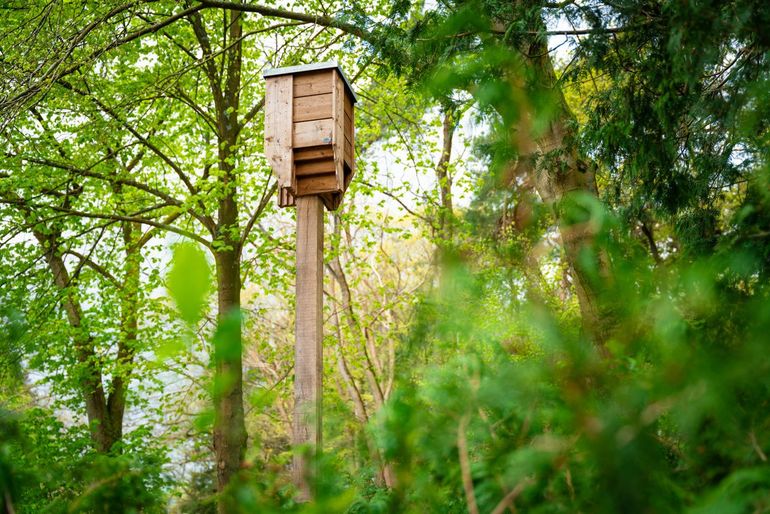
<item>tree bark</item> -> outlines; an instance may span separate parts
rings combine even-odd
[[[242,386],[242,352],[240,310],[240,260],[235,250],[215,252],[218,295],[218,320],[220,327],[227,327],[222,340],[218,340],[214,349],[215,369],[215,391],[214,398],[215,410],[214,441],[218,492],[222,492],[239,469],[245,453],[247,437],[245,427]],[[219,512],[228,512],[227,502],[219,501]]]
[[[109,419],[102,381],[101,371],[98,365],[92,337],[83,326],[83,313],[82,308],[74,292],[69,273],[59,252],[56,234],[47,235],[36,231],[35,235],[45,252],[45,257],[56,287],[63,295],[61,301],[70,326],[73,330],[73,339],[76,357],[81,368],[77,373],[86,408],[86,413],[92,440],[97,451],[108,452],[114,442],[109,429],[112,424]]]
[[[558,107],[544,133],[533,135],[528,122],[533,114],[523,114],[517,141],[520,153],[519,164],[532,178],[536,190],[543,201],[550,206],[558,224],[566,263],[571,273],[580,309],[584,331],[595,341],[600,352],[606,354],[605,344],[611,333],[612,317],[607,308],[601,304],[595,277],[607,279],[611,272],[607,255],[596,245],[597,227],[590,221],[574,223],[562,216],[568,201],[577,194],[583,194],[598,198],[598,194],[593,163],[580,155],[576,147],[574,127],[575,118],[557,82],[552,60],[545,41],[538,38],[522,51],[539,81],[538,86],[552,92]],[[586,268],[586,258],[591,259],[596,275]]]
[[[214,444],[217,478],[217,492],[222,493],[240,467],[244,457],[247,443],[243,405],[242,326],[240,318],[240,301],[241,279],[240,275],[241,253],[240,231],[238,219],[237,187],[234,162],[236,157],[235,150],[239,135],[238,114],[240,96],[242,57],[242,21],[240,12],[225,11],[228,38],[230,43],[223,55],[223,77],[212,64],[207,70],[213,94],[217,117],[219,184],[220,192],[214,249],[217,278],[218,304],[218,321],[221,327],[227,325],[226,338],[217,343],[225,347],[215,348],[215,407]],[[212,53],[200,19],[194,26],[205,53]],[[221,496],[217,510],[222,514],[232,511],[231,500]],[[223,92],[220,86],[222,78],[225,83]]]
[[[125,273],[121,292],[121,335],[118,342],[118,365],[111,383],[109,394],[105,393],[100,363],[94,349],[94,340],[83,325],[83,309],[74,291],[75,286],[59,250],[59,235],[55,232],[48,234],[35,230],[34,235],[44,250],[47,263],[56,287],[63,295],[61,302],[67,316],[68,322],[74,332],[73,339],[77,359],[81,369],[77,370],[93,444],[97,452],[108,453],[116,443],[122,440],[126,393],[130,377],[138,329],[139,275],[141,258],[139,246],[135,244],[125,245],[126,256]],[[132,242],[133,238],[131,224],[124,224],[124,236]]]
[[[438,218],[439,226],[439,237],[442,243],[445,244],[451,241],[453,236],[452,218],[453,212],[452,178],[449,172],[449,166],[452,154],[452,142],[457,123],[453,118],[454,114],[452,108],[448,108],[444,114],[442,124],[442,152],[435,168],[437,181],[439,186],[440,198],[439,214]]]

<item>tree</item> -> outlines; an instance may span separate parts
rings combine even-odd
[[[144,216],[125,219],[178,233],[205,245],[215,258],[218,322],[233,326],[227,348],[215,348],[213,354],[216,366],[213,390],[215,406],[214,445],[217,456],[218,489],[222,491],[242,462],[247,442],[243,417],[241,329],[240,325],[241,257],[252,230],[276,187],[265,182],[257,199],[240,189],[246,182],[246,167],[266,167],[243,149],[244,142],[261,141],[251,126],[264,105],[260,89],[249,90],[248,105],[242,103],[244,85],[254,81],[260,69],[244,69],[244,39],[272,31],[291,38],[303,36],[307,31],[301,26],[311,21],[320,25],[339,26],[360,33],[354,26],[326,17],[319,17],[277,9],[226,2],[194,2],[181,9],[141,2],[103,6],[96,10],[77,11],[75,6],[44,5],[28,14],[14,12],[8,23],[16,37],[30,30],[25,50],[39,59],[41,72],[24,67],[24,50],[10,56],[9,78],[3,104],[5,113],[17,115],[40,98],[41,93],[70,100],[116,134],[115,155],[138,144],[153,166],[145,177],[106,178],[93,172],[91,163],[87,167],[65,162],[62,166],[81,176],[127,187],[160,200],[171,212],[166,220],[157,221]],[[182,164],[158,142],[173,137],[190,141],[190,131],[203,137],[206,162],[200,162],[191,155]],[[283,60],[286,65],[295,59],[294,48],[262,48],[259,42],[246,50],[249,64],[261,59]],[[162,63],[165,73],[147,64],[138,81],[128,78],[139,68],[144,44],[159,48],[152,57]],[[245,10],[297,21],[270,26],[265,17],[254,21],[253,30],[244,31]],[[335,39],[324,30],[308,35],[319,44],[319,52],[325,52]],[[169,171],[179,181],[167,187],[157,185],[163,169]],[[68,212],[75,215],[113,220],[120,218],[111,213]],[[54,162],[49,157],[29,159],[17,151],[11,155],[25,162]],[[64,45],[55,56],[49,53],[48,40]],[[97,62],[113,74],[109,82],[93,64]],[[250,212],[243,213],[242,202],[257,200]],[[49,23],[54,16],[72,23],[54,25]],[[182,228],[192,219],[200,225],[195,229]],[[221,20],[228,29],[224,32],[214,30]],[[110,50],[120,48],[119,57],[112,57]]]
[[[447,96],[458,90],[469,91],[485,107],[493,110],[500,121],[497,134],[508,154],[506,165],[512,177],[526,176],[543,202],[550,206],[558,223],[565,259],[571,272],[585,330],[602,352],[612,330],[612,316],[598,294],[599,284],[610,276],[610,264],[605,256],[596,252],[595,237],[584,200],[598,196],[595,175],[595,164],[581,151],[576,130],[576,119],[562,92],[547,41],[547,21],[554,10],[563,8],[572,2],[558,4],[517,2],[503,5],[496,2],[459,2],[442,6],[411,18],[411,32],[405,35],[403,29],[392,31],[383,38],[382,53],[393,58],[393,66],[417,80],[429,80],[435,92]],[[408,4],[397,4],[394,15],[409,19]],[[406,63],[399,57],[404,54],[412,56]]]

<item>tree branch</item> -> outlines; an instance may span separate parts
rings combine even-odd
[[[338,29],[364,40],[369,41],[373,40],[373,34],[355,25],[327,15],[315,15],[298,12],[255,4],[244,4],[228,1],[206,0],[200,0],[199,5],[205,8],[220,8],[238,11],[257,13],[267,17],[271,17],[295,20]]]
[[[265,189],[259,204],[247,223],[246,227],[244,229],[239,245],[240,249],[244,246],[247,238],[255,222],[261,215],[270,200],[277,189],[277,181],[273,181],[271,185]]]
[[[145,218],[133,216],[124,216],[113,214],[90,213],[51,205],[36,205],[34,204],[30,207],[41,208],[45,208],[75,216],[86,218],[134,222],[155,227],[187,237],[200,243],[210,249],[211,243],[195,233],[157,221]],[[21,205],[25,203],[23,200],[0,199],[0,203],[15,205]]]
[[[511,506],[515,500],[523,491],[527,486],[534,482],[533,478],[530,477],[523,480],[512,489],[498,504],[490,514],[503,514],[507,508]]]
[[[469,419],[469,415],[465,414],[460,420],[457,433],[457,443],[459,459],[461,471],[461,477],[467,503],[469,514],[479,514],[479,511],[475,495],[470,466],[468,451],[466,431]]]
[[[64,250],[63,253],[71,255],[79,259],[81,263],[88,266],[114,284],[118,289],[122,289],[122,284],[105,268],[92,260],[88,257],[74,250]]]

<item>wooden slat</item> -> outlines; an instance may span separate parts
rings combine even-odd
[[[333,98],[333,118],[334,122],[333,131],[333,142],[335,169],[338,183],[338,188],[341,192],[344,188],[344,173],[343,169],[344,163],[344,124],[345,120],[344,109],[344,103],[346,94],[343,79],[336,70],[333,70],[334,83]]]
[[[325,146],[295,149],[294,154],[294,162],[296,163],[301,161],[323,159],[333,159],[333,151],[330,145]]]
[[[322,313],[323,291],[323,207],[319,196],[297,197],[296,281],[296,331],[294,377],[294,406],[293,441],[294,446],[308,445],[315,449],[321,449],[322,381],[323,363],[322,358],[323,322]],[[292,471],[295,484],[299,485],[299,498],[306,501],[312,496],[310,484],[315,478],[314,470],[310,469],[310,461],[302,452],[295,452]]]
[[[302,177],[297,182],[297,196],[302,197],[308,195],[316,195],[322,193],[338,191],[337,181],[335,173],[327,173],[327,174]]]
[[[346,94],[346,107],[350,106],[350,113],[346,109],[345,118],[345,135],[346,139],[345,144],[345,163],[349,166],[350,170],[349,176],[346,174],[345,187],[346,190],[355,172],[355,120],[354,116],[353,105],[350,100],[350,96]]]
[[[346,114],[345,117],[344,131],[346,139],[352,143],[354,134],[354,127],[352,119]]]
[[[266,83],[265,130],[265,154],[278,180],[279,187],[293,188],[292,177],[292,89],[293,79],[291,75],[269,78]]]
[[[278,203],[279,207],[292,207],[296,205],[295,199],[288,188],[280,187],[278,190]]]
[[[345,113],[349,118],[353,118],[353,103],[352,98],[350,94],[346,92],[345,95],[345,102],[344,107]]]
[[[334,211],[340,206],[343,194],[342,192],[336,192],[334,193],[327,193],[319,195],[327,209],[330,211]]]
[[[332,117],[332,93],[322,94],[309,96],[297,97],[293,98],[293,122],[303,121],[316,120]]]
[[[294,75],[294,87],[293,85],[294,98],[299,97],[322,94],[331,93],[333,85],[332,83],[333,69],[306,73]]]
[[[353,169],[354,157],[354,149],[352,143],[346,139],[345,144],[345,162]]]
[[[334,173],[334,161],[330,158],[325,160],[319,160],[295,162],[295,173],[298,180],[302,177],[311,175],[315,175],[327,173]]]
[[[325,119],[312,121],[294,123],[293,136],[293,147],[297,148],[326,145],[331,145],[333,140],[333,119]]]

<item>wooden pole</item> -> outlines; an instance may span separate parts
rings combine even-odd
[[[323,324],[322,313],[323,278],[323,206],[319,195],[297,197],[296,284],[296,330],[295,353],[295,400],[293,434],[293,444],[309,446],[312,450],[308,456],[295,453],[293,460],[293,482],[299,487],[299,501],[308,501],[313,496],[309,482],[316,476],[309,463],[309,456],[313,456],[321,447],[321,421],[322,375],[323,370],[322,357]]]

